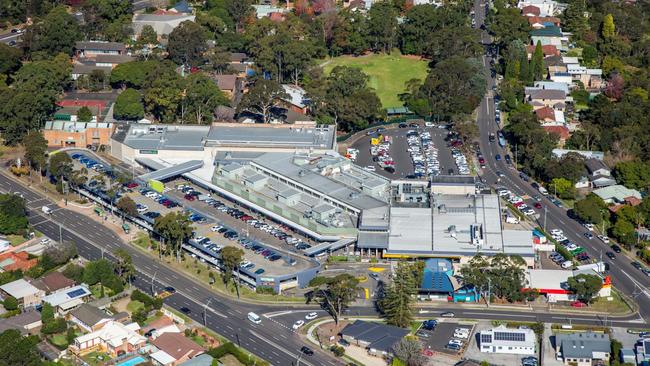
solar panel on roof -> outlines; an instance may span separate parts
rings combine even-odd
[[[482,343],[492,343],[492,335],[490,334],[480,334],[481,342]]]
[[[495,340],[506,341],[511,341],[524,342],[525,340],[525,335],[524,333],[504,332],[494,332],[494,338]]]
[[[86,292],[84,289],[80,288],[81,289],[76,289],[67,293],[67,296],[71,298],[75,298],[83,295],[87,293]]]

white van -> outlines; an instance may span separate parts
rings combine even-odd
[[[513,216],[508,215],[507,217],[506,215],[506,221],[507,223],[518,224],[520,222],[519,219]]]
[[[42,206],[42,212],[48,215],[52,213],[52,209],[51,209],[47,206]]]
[[[249,312],[248,315],[248,319],[252,322],[256,324],[260,324],[261,323],[261,319],[258,315],[253,312]]]
[[[566,261],[562,263],[561,266],[564,269],[568,269],[572,267],[573,266],[573,262],[571,261]]]

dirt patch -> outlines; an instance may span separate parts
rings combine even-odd
[[[131,300],[130,297],[125,297],[112,303],[112,307],[119,312],[126,312],[127,310],[127,306]]]

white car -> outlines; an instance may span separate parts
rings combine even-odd
[[[598,238],[605,243],[608,244],[610,241],[608,237],[603,235],[598,235]]]
[[[593,225],[589,223],[585,223],[583,226],[588,230],[590,231],[594,231],[594,227]]]
[[[220,225],[216,225],[211,227],[211,231],[215,232],[221,229],[223,227]]]
[[[454,335],[455,338],[465,339],[468,338],[469,334],[470,333],[464,332],[455,332]]]
[[[52,241],[48,238],[43,238],[42,240],[41,238],[40,244],[45,245],[49,244]]]
[[[550,233],[552,234],[550,235],[556,235],[558,236],[563,235],[563,231],[559,229],[552,229]]]
[[[463,343],[461,340],[454,339],[450,339],[452,340],[449,340],[448,344],[454,344],[462,347]]]
[[[303,320],[299,320],[297,321],[293,324],[292,328],[295,330],[299,329],[300,327],[304,325],[305,322]]]
[[[376,170],[377,169],[373,166],[367,166],[363,168],[365,170],[371,172],[375,172]]]
[[[310,312],[312,313],[308,313],[305,317],[305,319],[310,320],[316,319],[315,318],[319,315],[315,312]]]
[[[432,122],[425,122],[425,126],[428,127],[433,127],[436,125]]]

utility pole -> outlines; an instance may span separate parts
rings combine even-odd
[[[209,298],[207,302],[204,305],[203,318],[204,322],[204,326],[208,327],[207,326],[207,309],[210,302],[213,298]]]
[[[155,278],[157,274],[157,271],[155,271],[151,281],[151,292],[152,296],[156,296],[154,294],[154,284]]]
[[[487,278],[488,282],[488,294],[486,298],[486,302],[488,309],[490,305],[489,303],[491,294],[491,278],[489,277]]]
[[[63,243],[62,234],[62,226],[60,222],[59,225],[59,243],[61,244]]]
[[[547,208],[548,207],[544,206],[544,230],[546,233],[546,224],[547,212]]]

